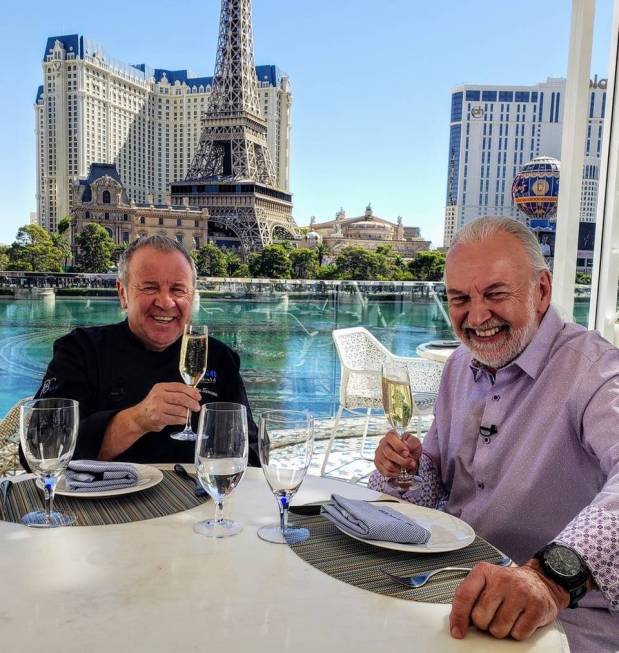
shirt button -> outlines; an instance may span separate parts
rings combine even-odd
[[[484,436],[483,441],[486,444],[490,444],[491,442],[491,438],[487,437],[485,437]]]
[[[500,399],[500,395],[496,394],[492,396],[494,401],[499,401]]]
[[[478,481],[477,486],[479,489],[483,490],[485,486],[483,482],[482,481]]]

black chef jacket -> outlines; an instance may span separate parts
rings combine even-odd
[[[36,397],[58,397],[74,399],[79,402],[80,423],[74,459],[96,459],[109,421],[118,412],[141,402],[157,382],[182,382],[179,370],[181,338],[162,352],[149,351],[130,330],[127,321],[116,324],[85,328],[78,328],[55,341],[53,356]],[[240,372],[240,360],[238,355],[221,341],[208,337],[207,372],[197,388],[202,392],[201,404],[220,401],[241,403],[247,407],[249,438],[249,465],[259,466],[257,432]],[[162,431],[146,433],[115,460],[142,463],[194,462],[195,443],[178,441],[170,438],[170,434],[184,428],[180,425],[165,427]],[[200,413],[192,413],[192,423],[195,431]]]

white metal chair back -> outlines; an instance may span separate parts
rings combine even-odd
[[[12,406],[6,414],[0,421],[0,476],[4,475],[8,472],[13,472],[20,467],[18,454],[19,438],[19,429],[20,407],[23,403],[33,398],[27,397],[22,399]]]
[[[366,329],[361,326],[334,330],[332,334],[341,367],[340,388],[340,405],[347,409],[362,408],[379,408],[383,405],[380,393],[380,377],[383,364],[391,355],[388,349],[383,345]]]
[[[444,364],[424,359],[394,356],[385,346],[366,329],[360,326],[342,329],[336,329],[332,333],[341,367],[340,386],[340,403],[321,468],[321,475],[325,475],[326,467],[334,443],[343,410],[366,409],[366,417],[361,444],[360,457],[368,460],[372,459],[364,454],[365,443],[367,438],[369,419],[372,409],[383,409],[382,399],[381,376],[383,362],[390,360],[395,360],[405,363],[408,368],[414,403],[412,415],[417,417],[417,432],[421,435],[421,418],[432,413]]]

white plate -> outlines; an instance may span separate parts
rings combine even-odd
[[[138,474],[138,480],[136,484],[128,487],[91,492],[79,491],[74,491],[67,489],[64,476],[59,481],[56,487],[55,494],[81,498],[96,498],[109,497],[133,493],[147,489],[156,485],[163,479],[163,475],[162,471],[152,466],[132,463]]]
[[[417,553],[437,553],[461,549],[472,543],[475,539],[475,532],[468,524],[453,516],[443,512],[407,503],[388,503],[389,507],[407,516],[431,532],[431,536],[428,542],[424,544],[405,544],[385,541],[365,539],[345,531],[334,524],[342,533],[367,544],[383,548],[399,551]]]

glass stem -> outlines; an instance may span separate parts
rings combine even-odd
[[[44,492],[46,508],[46,514],[48,522],[52,523],[52,518],[54,497],[55,483],[51,478],[47,477],[44,484]]]
[[[216,509],[215,512],[215,521],[219,524],[220,524],[224,521],[223,512],[223,505],[224,507],[223,499],[222,499],[215,502]]]
[[[190,413],[191,413],[190,409],[187,409],[187,414],[185,427],[185,431],[191,431]]]
[[[287,496],[281,496],[278,503],[280,512],[280,528],[283,534],[287,531],[288,527],[288,512],[289,502]]]

